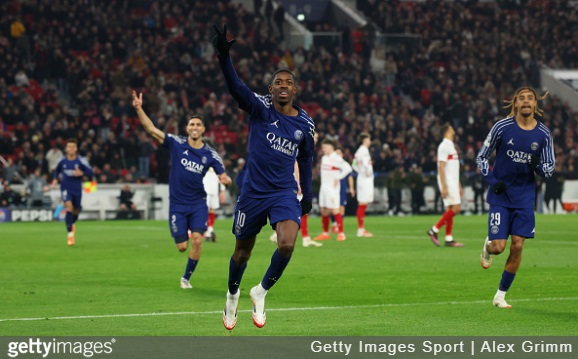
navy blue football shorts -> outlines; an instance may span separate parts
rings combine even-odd
[[[535,222],[535,216],[532,208],[510,208],[494,205],[490,205],[488,219],[488,232],[489,240],[502,239],[508,239],[509,235],[515,235],[527,238],[534,238]]]
[[[277,222],[288,220],[292,220],[300,226],[301,222],[301,207],[297,198],[293,195],[285,195],[283,196],[264,198],[253,198],[240,196],[237,201],[235,209],[232,232],[238,240],[242,240],[253,237],[259,233],[262,227],[266,225],[268,219],[273,229]]]
[[[207,230],[208,212],[208,208],[204,199],[201,203],[194,205],[170,205],[169,212],[169,225],[171,233],[176,243],[181,243],[188,240],[188,230],[202,234]]]
[[[72,201],[73,208],[78,209],[82,208],[81,207],[82,196],[82,192],[78,192],[72,191],[65,189],[61,189],[61,196],[63,203],[68,201]]]

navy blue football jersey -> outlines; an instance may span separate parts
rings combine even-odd
[[[535,197],[535,176],[534,171],[529,164],[529,156],[540,156],[541,161],[536,173],[543,177],[551,177],[554,169],[555,161],[552,139],[548,128],[539,121],[534,129],[526,130],[519,127],[513,116],[499,121],[493,126],[484,142],[484,144],[477,157],[477,164],[490,187],[487,198],[489,204],[512,208],[533,208]],[[492,190],[492,186],[499,181],[503,181],[507,188],[505,192],[497,194]],[[490,168],[489,159],[495,149],[495,161],[492,169]]]
[[[171,166],[169,180],[169,193],[170,205],[184,205],[189,206],[199,203],[206,203],[206,193],[203,183],[203,178],[210,167],[214,168],[215,172],[220,175],[225,172],[222,160],[215,150],[206,144],[200,149],[192,148],[188,143],[186,137],[171,135],[173,134],[166,134],[162,145],[170,150]]]
[[[245,166],[236,181],[239,186],[241,195],[256,198],[266,198],[272,195],[297,194],[297,184],[294,177],[294,164],[297,159],[299,167],[301,187],[304,201],[312,202],[312,162],[314,147],[314,136],[315,128],[314,123],[310,116],[301,108],[294,106],[298,111],[297,116],[288,116],[280,113],[275,109],[270,95],[257,95],[239,80],[229,57],[225,59],[219,59],[230,92],[239,104],[239,107],[249,114],[249,127],[248,150]]]

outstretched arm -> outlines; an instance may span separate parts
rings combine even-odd
[[[264,97],[257,95],[246,86],[240,79],[236,72],[229,55],[229,48],[237,41],[233,39],[230,41],[227,40],[227,27],[225,24],[223,32],[220,31],[217,26],[214,26],[216,33],[215,37],[213,39],[213,44],[218,54],[218,58],[221,69],[225,77],[226,84],[229,92],[238,103],[240,108],[252,114],[264,100]]]
[[[155,127],[153,123],[150,119],[146,114],[142,108],[142,92],[137,96],[135,91],[132,92],[133,100],[133,106],[137,113],[139,119],[142,125],[146,132],[153,136],[158,142],[162,144],[165,138],[165,133]]]

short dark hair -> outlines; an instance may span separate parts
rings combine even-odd
[[[442,125],[440,129],[440,133],[442,138],[446,136],[445,135],[451,126],[451,124],[447,123],[446,123]]]
[[[74,138],[69,138],[69,140],[68,138],[66,142],[67,144],[69,143],[73,143],[77,145],[78,145],[78,140]]]
[[[360,133],[358,137],[358,140],[361,144],[366,138],[370,138],[370,135],[368,133],[364,132]]]
[[[323,138],[322,145],[324,144],[328,144],[331,145],[335,150],[336,146],[337,148],[336,143],[334,140],[327,138],[325,138],[324,140]]]
[[[282,73],[282,72],[289,73],[292,77],[294,81],[296,81],[296,77],[294,73],[288,69],[284,68],[280,69],[279,69],[273,72],[269,81],[269,85],[271,85],[277,74]]]
[[[205,120],[201,115],[195,114],[191,114],[193,115],[190,115],[188,120],[187,123],[187,125],[189,121],[194,118],[198,118],[202,123],[204,127],[205,125]]]

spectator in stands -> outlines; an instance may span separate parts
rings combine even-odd
[[[274,13],[274,21],[277,27],[277,28],[279,35],[279,39],[280,41],[284,41],[284,31],[283,27],[285,20],[285,10],[283,4],[279,1],[277,8]]]
[[[12,189],[9,182],[4,182],[4,191],[0,195],[0,207],[16,207],[22,205],[22,196],[17,192]]]
[[[407,184],[411,191],[411,202],[412,214],[417,215],[421,214],[421,207],[425,205],[424,195],[424,191],[428,178],[424,176],[422,171],[422,167],[417,165],[418,164],[413,164],[407,177]]]
[[[554,172],[553,172],[552,176],[544,179],[545,185],[544,199],[544,203],[547,209],[549,214],[555,214],[557,211],[557,204],[559,203],[562,210],[565,210],[562,201],[561,202],[564,184],[564,173],[562,173],[562,167],[561,163],[556,163]],[[553,200],[553,206],[550,208],[550,204]]]
[[[27,180],[26,187],[26,191],[28,198],[28,205],[32,207],[43,207],[45,198],[50,198],[45,195],[49,190],[48,183],[44,175],[41,174],[41,169],[37,168],[34,173],[29,176]]]
[[[133,212],[137,210],[136,204],[132,201],[132,199],[134,195],[129,184],[125,184],[121,190],[119,198],[120,206],[119,204],[119,209],[122,211],[133,211]]]
[[[485,213],[485,208],[484,210],[485,202],[485,198],[484,196],[487,189],[487,186],[481,175],[480,169],[476,167],[475,175],[472,178],[472,183],[471,183],[474,194],[474,213],[479,214]]]
[[[388,215],[402,215],[404,214],[401,208],[402,196],[402,190],[404,186],[405,182],[406,175],[404,171],[403,166],[398,165],[388,174],[387,189],[389,205]]]
[[[154,148],[145,132],[141,132],[139,138],[139,157],[138,161],[139,165],[139,170],[141,177],[148,178],[150,173],[150,156],[153,154]]]

